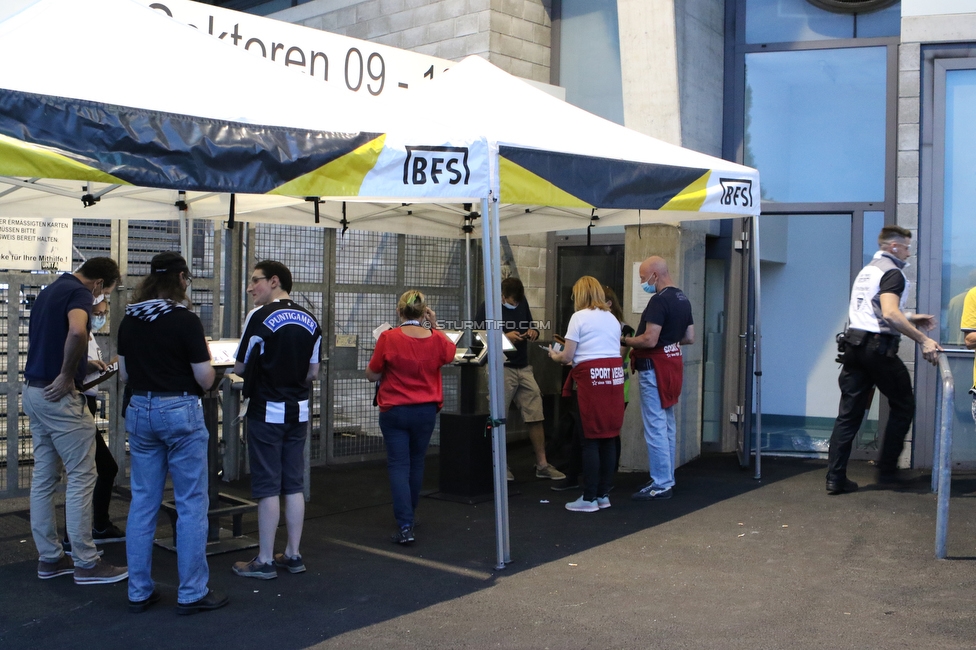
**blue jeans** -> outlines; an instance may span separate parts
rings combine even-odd
[[[178,602],[184,605],[198,600],[208,593],[209,568],[206,557],[208,525],[207,513],[209,508],[207,455],[209,435],[205,425],[201,403],[198,397],[157,397],[133,396],[126,411],[126,430],[129,434],[132,496],[128,518],[126,546],[129,571],[128,594],[131,601],[141,601],[149,598],[154,588],[151,572],[153,545],[158,513],[162,500],[167,471],[171,474],[177,511],[177,552],[179,577]]]
[[[437,410],[434,403],[397,406],[379,414],[379,423],[385,443],[387,453],[389,477],[393,500],[394,515],[399,527],[412,526],[414,522],[414,512],[418,504],[423,480],[425,455],[433,432]]]
[[[675,484],[674,473],[676,434],[674,407],[662,408],[655,370],[638,371],[643,425],[645,441],[647,446],[650,476],[652,480],[652,488],[662,490],[670,488]]]

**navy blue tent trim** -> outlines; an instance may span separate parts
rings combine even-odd
[[[709,170],[705,168],[691,168],[649,163],[640,163],[572,154],[567,154],[505,146],[499,146],[499,155],[544,179],[565,192],[588,204],[602,208],[627,209],[659,209]]]
[[[45,147],[137,186],[194,191],[265,193],[293,179],[315,170],[378,137],[377,133],[338,133],[239,123],[0,89],[0,133],[17,140]]]

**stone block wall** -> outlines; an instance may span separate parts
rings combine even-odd
[[[273,14],[274,18],[335,33],[455,61],[470,55],[479,55],[511,74],[536,81],[548,82],[550,60],[551,0],[369,0],[338,7],[334,0],[317,0]]]

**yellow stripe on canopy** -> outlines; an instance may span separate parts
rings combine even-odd
[[[500,200],[504,203],[532,205],[543,205],[565,207],[588,208],[594,207],[549,182],[536,174],[513,162],[500,156],[499,161],[500,189]]]
[[[385,143],[386,133],[378,137],[309,173],[300,176],[271,190],[268,194],[292,196],[358,196],[363,182],[367,174],[374,168]]]
[[[707,196],[707,187],[711,172],[710,170],[690,184],[659,209],[664,210],[674,210],[691,211],[696,212],[700,210]]]
[[[0,175],[20,177],[56,178],[70,180],[89,181],[129,185],[129,183],[88,165],[46,148],[14,139],[0,134]]]

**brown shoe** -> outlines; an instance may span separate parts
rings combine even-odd
[[[77,584],[105,584],[118,582],[127,579],[128,575],[127,567],[117,567],[103,561],[99,558],[92,568],[87,568],[75,567],[74,572],[74,582]]]
[[[73,574],[75,570],[72,559],[64,554],[58,561],[53,563],[43,561],[39,561],[37,570],[38,578],[43,579],[49,579],[63,575]]]

